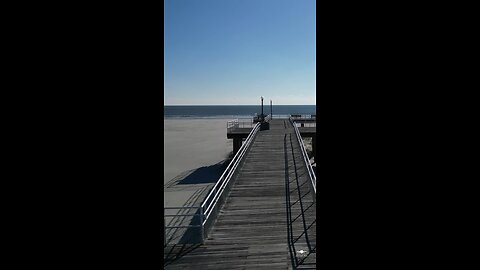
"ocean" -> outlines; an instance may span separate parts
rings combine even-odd
[[[219,106],[221,105],[213,106],[187,106],[165,105],[164,108],[164,118],[249,118],[261,113],[261,105],[231,105]],[[289,115],[293,114],[312,115],[316,115],[316,105],[273,105],[272,108],[273,115]],[[270,105],[264,104],[263,111],[264,109],[264,114],[270,114]]]

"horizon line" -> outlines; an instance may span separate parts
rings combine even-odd
[[[261,106],[261,104],[164,104],[164,106]],[[316,106],[316,104],[272,104],[272,105],[291,106],[302,106],[306,105],[311,106]],[[264,106],[270,106],[270,103],[264,103]]]

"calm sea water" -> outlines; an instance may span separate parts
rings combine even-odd
[[[250,117],[261,113],[261,105],[232,105],[228,106],[164,106],[164,118],[175,118],[179,117],[184,118],[225,118],[236,117],[234,118]],[[273,105],[272,108],[273,115],[280,115],[303,114],[309,115],[316,114],[316,105]],[[264,114],[270,114],[270,105],[264,105]]]

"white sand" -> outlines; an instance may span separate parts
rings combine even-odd
[[[226,126],[228,119],[165,119],[164,124],[164,184],[183,172],[201,167],[215,164],[227,158],[232,151],[233,147],[233,140],[227,139],[227,131]]]
[[[231,154],[233,147],[233,140],[227,139],[227,131],[226,127],[228,119],[164,119],[164,185],[179,177],[184,175],[191,171],[201,167],[213,165],[225,160]],[[195,184],[193,185],[178,185],[174,187],[165,187],[164,191],[165,197],[165,206],[181,206],[187,203],[194,205],[206,195],[207,189],[214,184]]]

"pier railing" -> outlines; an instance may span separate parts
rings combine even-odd
[[[253,119],[249,118],[242,118],[244,119],[239,119],[231,120],[227,122],[227,130],[229,130],[235,128],[253,128],[255,125],[255,123],[253,123]]]
[[[196,221],[194,220],[200,220],[199,216],[201,216],[198,211],[199,207],[197,206],[184,206],[180,207],[164,207],[164,245],[166,245],[171,239],[175,238],[175,232],[169,233],[173,230],[180,230],[180,234],[184,234],[186,231],[181,229],[194,230],[202,227],[199,225],[195,225]],[[172,214],[165,214],[165,211],[171,211],[176,209],[176,213]],[[166,219],[169,217],[173,218],[167,226]],[[190,240],[198,241],[198,239],[192,239]],[[186,222],[189,225],[185,225]],[[166,239],[168,235],[169,239]],[[169,232],[167,235],[167,231]]]
[[[254,121],[256,120],[255,116],[254,118],[242,118],[231,120],[227,122],[227,131],[231,131],[231,129],[240,128],[253,128],[258,121]],[[269,114],[270,115],[265,116],[264,120],[267,122],[269,122],[272,118],[273,117]]]
[[[295,123],[297,127],[316,127],[316,122],[304,122],[302,123]]]
[[[295,119],[310,120],[314,120],[316,119],[316,115],[314,114],[273,114],[272,117],[272,119],[286,119],[293,118],[295,121]]]
[[[200,207],[202,222],[202,239],[206,238],[219,212],[221,207],[226,200],[231,187],[233,183],[231,180],[237,173],[237,169],[243,160],[243,158],[252,144],[256,134],[260,128],[260,123],[256,123],[254,127],[239,150],[215,185],[211,190]]]
[[[316,115],[312,114],[291,114],[290,117],[291,118],[294,120],[312,120],[316,119]]]
[[[264,120],[267,122],[269,122],[272,118],[272,114],[271,116],[270,114],[266,116]]]
[[[303,140],[297,127],[292,117],[289,118],[294,128],[296,135],[298,141],[301,149],[303,159],[306,165],[308,173],[310,180],[311,186],[313,193],[313,199],[315,202],[316,198],[316,176],[314,171],[310,163],[306,149],[304,145]]]
[[[164,207],[164,236],[165,238],[164,245],[168,244],[167,238],[167,230],[180,229],[186,229],[192,231],[193,237],[189,240],[192,243],[204,242],[222,206],[226,199],[233,184],[231,180],[238,172],[237,170],[238,166],[242,164],[243,158],[251,146],[256,134],[260,128],[260,123],[256,123],[243,144],[216,183],[205,198],[201,206],[189,207]],[[171,217],[178,220],[172,225],[166,225],[166,217]],[[177,214],[165,214],[165,210],[177,210]],[[178,221],[180,217],[189,217],[191,218],[186,218],[182,221]],[[183,224],[189,222],[188,226]],[[171,234],[168,234],[172,239]]]

